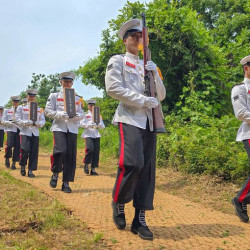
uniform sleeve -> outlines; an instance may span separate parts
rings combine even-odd
[[[45,124],[46,122],[43,110],[42,110],[38,121],[39,127],[42,128]]]
[[[165,99],[166,95],[166,90],[164,85],[162,79],[159,74],[157,70],[157,72],[158,73],[154,74],[154,78],[156,89],[157,94],[159,101],[163,101],[161,100]]]
[[[8,121],[7,112],[8,114],[8,109],[5,109],[3,114],[2,121],[4,125],[4,122]]]
[[[105,83],[107,94],[112,97],[123,102],[124,103],[133,106],[139,107],[139,108],[143,107],[145,102],[146,98],[145,96],[137,92],[133,91],[128,88],[127,89],[124,85],[123,74],[123,60],[122,56],[114,56],[109,60],[108,64],[105,77]]]
[[[100,129],[104,129],[105,127],[105,125],[101,117],[100,121],[101,127]]]
[[[245,122],[250,123],[250,112],[248,107],[246,98],[248,98],[246,92],[246,88],[245,90],[244,85],[236,85],[232,90],[231,95],[231,99],[234,111],[235,117],[240,120]],[[250,94],[249,96],[249,103],[250,101]]]
[[[85,116],[83,109],[82,111],[81,102],[79,98],[79,105],[77,105],[77,109],[76,112],[80,115],[80,119],[83,119]]]
[[[53,119],[54,119],[55,116],[57,112],[56,105],[56,98],[57,98],[55,93],[51,93],[49,97],[48,98],[45,109],[45,115],[50,118]]]
[[[18,106],[15,113],[15,122],[19,125],[23,125],[23,121],[22,118],[23,120],[22,113],[22,106]]]

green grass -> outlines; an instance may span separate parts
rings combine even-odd
[[[87,228],[87,226],[72,215],[70,211],[63,205],[56,200],[50,198],[43,193],[37,190],[27,183],[15,179],[6,171],[0,170],[0,199],[1,205],[0,222],[0,249],[97,249],[104,248],[105,246],[102,240],[103,235],[98,233],[93,235]]]

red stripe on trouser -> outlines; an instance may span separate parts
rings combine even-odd
[[[238,200],[241,202],[243,202],[243,201],[245,198],[250,189],[250,177],[249,180],[245,188],[241,194]],[[249,145],[250,147],[250,140],[248,140]]]
[[[123,179],[125,169],[124,168],[124,135],[122,125],[122,123],[119,123],[120,134],[121,140],[120,159],[119,160],[119,167],[121,170],[120,174],[117,180],[116,187],[114,195],[114,202],[117,202],[120,188],[121,183]]]
[[[83,163],[84,163],[87,152],[86,144],[87,142],[86,141],[86,137],[85,139],[85,155],[83,159]]]
[[[21,135],[19,136],[20,140],[20,150],[19,150],[20,152],[19,157],[21,161],[22,151],[21,146],[22,136]]]
[[[53,155],[52,153],[50,157],[51,163],[51,172],[52,170],[52,165],[53,167],[54,159]],[[53,132],[53,148],[55,145],[55,136]]]

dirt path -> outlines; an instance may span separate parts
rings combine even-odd
[[[123,231],[117,230],[112,221],[111,200],[111,193],[115,179],[98,170],[102,174],[98,177],[84,176],[82,168],[77,168],[75,181],[71,186],[73,190],[73,194],[66,194],[60,191],[61,185],[60,181],[57,189],[51,189],[48,184],[51,174],[49,167],[49,155],[41,152],[39,160],[39,169],[36,173],[36,178],[32,179],[20,176],[19,167],[14,171],[10,171],[15,178],[20,179],[32,185],[47,194],[57,199],[64,204],[89,227],[93,233],[102,233],[107,246],[113,249],[208,249],[249,249],[250,225],[240,222],[236,216],[225,214],[221,212],[206,208],[199,204],[156,190],[155,197],[155,210],[148,212],[147,220],[148,224],[154,233],[154,241],[144,241],[130,232],[130,227],[134,210],[130,204],[126,206],[127,229]],[[3,164],[3,154],[1,151],[0,156],[1,169],[6,169]]]

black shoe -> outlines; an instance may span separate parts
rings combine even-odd
[[[98,176],[98,173],[94,171],[91,170],[90,175],[94,176]]]
[[[66,193],[71,193],[72,191],[70,187],[68,185],[67,188],[64,184],[64,182],[62,185],[62,189],[60,189]]]
[[[142,239],[147,240],[153,240],[153,234],[146,225],[142,225],[139,221],[135,220],[134,219],[131,226],[131,230],[134,234],[138,234]]]
[[[12,170],[16,170],[15,162],[13,162],[11,168]]]
[[[249,220],[249,218],[247,212],[247,208],[246,204],[245,204],[241,202],[239,202],[237,197],[234,197],[231,201],[235,209],[235,213],[243,222],[247,223]]]
[[[5,166],[8,168],[10,168],[10,165],[9,158],[6,158],[5,161]]]
[[[32,173],[28,173],[28,177],[33,178],[36,176]]]
[[[87,164],[85,164],[84,169],[84,173],[88,175],[89,173],[89,168]]]
[[[124,210],[124,204],[121,204],[115,203],[113,200],[111,204],[113,211],[113,221],[118,229],[123,230],[121,229],[125,229],[126,225],[125,215]]]
[[[56,188],[57,184],[57,180],[54,176],[53,174],[51,177],[50,183],[49,183],[51,188]]]
[[[22,176],[25,176],[26,175],[25,166],[21,166],[20,172]]]

